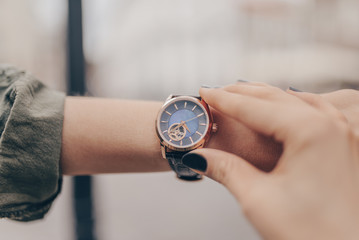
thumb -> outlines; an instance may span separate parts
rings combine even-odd
[[[195,171],[208,177],[222,184],[240,201],[241,197],[247,195],[244,193],[253,188],[255,184],[259,182],[266,174],[255,167],[245,160],[233,154],[219,150],[213,149],[198,149],[184,155],[182,159],[182,163]]]

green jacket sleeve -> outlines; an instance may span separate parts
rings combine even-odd
[[[23,221],[29,221],[42,218],[48,211],[53,201],[61,190],[62,177],[59,163],[61,150],[61,140],[63,117],[63,113],[65,94],[56,91],[50,90],[35,78],[25,72],[9,66],[0,65],[0,217]]]

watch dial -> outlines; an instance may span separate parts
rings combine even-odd
[[[209,122],[207,113],[202,105],[198,103],[194,100],[182,99],[180,97],[176,100],[169,103],[163,110],[160,114],[159,119],[159,130],[160,134],[165,141],[175,147],[180,148],[187,148],[199,142],[205,135],[207,131]]]

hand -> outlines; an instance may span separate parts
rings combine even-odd
[[[355,132],[357,135],[359,132],[359,91],[355,90],[347,89],[342,89],[344,90],[340,90],[328,93],[322,94],[321,95],[324,99],[334,105],[337,109],[341,111],[342,113],[346,118],[351,127]]]
[[[282,144],[277,142],[271,137],[265,136],[250,129],[241,123],[227,116],[220,113],[214,108],[210,107],[216,121],[219,125],[219,131],[215,134],[213,134],[208,145],[209,148],[213,148],[233,153],[242,157],[257,167],[262,170],[269,171],[273,169],[277,162],[282,152]],[[318,95],[302,92],[300,96],[305,96],[307,102],[317,101],[319,96],[334,105],[347,120],[350,126],[358,136],[359,134],[359,91],[346,89]]]
[[[358,235],[359,223],[359,161],[358,142],[344,117],[338,110],[318,96],[293,92],[289,94],[279,89],[263,84],[239,84],[220,89],[201,89],[201,95],[213,108],[237,122],[243,124],[257,133],[272,137],[283,144],[283,152],[274,170],[269,173],[261,171],[244,159],[234,154],[214,149],[198,149],[184,157],[183,162],[190,167],[225,185],[232,193],[242,206],[244,213],[262,235],[267,239],[356,239]]]
[[[223,114],[216,109],[210,106],[210,109],[213,115],[214,120],[218,125],[218,131],[212,135],[209,142],[206,147],[208,148],[222,150],[240,156],[258,168],[264,171],[269,171],[273,169],[277,162],[282,152],[282,144],[276,141],[273,137],[264,135],[254,131],[226,114]]]

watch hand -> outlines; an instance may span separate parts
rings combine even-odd
[[[183,121],[183,125],[190,134],[191,132],[186,124],[187,123]],[[182,123],[182,122],[181,121],[181,123]]]
[[[175,128],[171,129],[171,131],[175,131],[176,130],[180,127],[184,126],[186,130],[190,133],[191,133],[187,125],[186,126],[186,122],[192,121],[193,120],[203,115],[204,114],[201,114],[193,118],[189,119],[185,121],[181,121]]]
[[[185,121],[183,122],[188,122],[193,120],[203,115],[203,113],[195,117]]]

